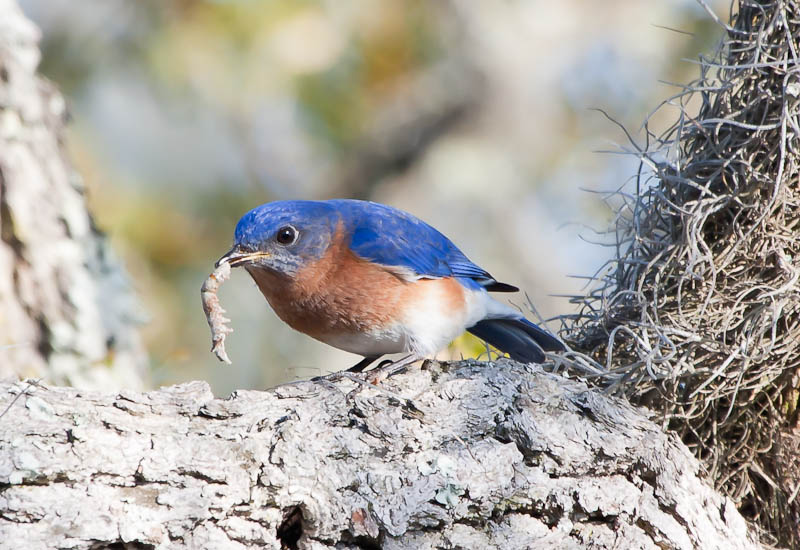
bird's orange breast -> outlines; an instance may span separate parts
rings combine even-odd
[[[407,308],[412,307],[426,294],[425,287],[432,284],[444,285],[448,302],[446,306],[458,311],[464,308],[464,294],[460,284],[452,279],[424,280],[408,281],[386,268],[358,257],[344,243],[343,232],[340,227],[322,258],[301,268],[294,277],[251,266],[248,271],[278,316],[294,329],[325,342],[344,334],[369,333],[402,321]]]

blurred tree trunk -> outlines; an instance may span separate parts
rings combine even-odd
[[[35,74],[39,59],[38,30],[22,13],[14,0],[0,0],[0,377],[40,377],[52,383],[98,388],[141,387],[146,359],[136,328],[139,307],[121,268],[109,249],[106,238],[97,231],[88,212],[82,183],[68,161],[63,141],[65,101],[52,84]]]

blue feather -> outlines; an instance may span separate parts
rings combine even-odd
[[[495,279],[485,270],[472,262],[447,237],[431,226],[406,212],[384,205],[364,201],[334,200],[342,214],[345,224],[350,224],[351,232],[350,249],[360,257],[382,265],[407,269],[420,276],[433,278],[456,277],[466,286],[476,288],[496,283]]]
[[[565,351],[565,346],[558,339],[525,318],[506,318],[484,319],[466,330],[492,345],[496,348],[508,354],[516,361],[542,363],[545,358],[543,351]]]
[[[343,224],[349,239],[350,249],[361,258],[385,266],[405,269],[423,278],[436,278],[455,277],[466,287],[474,289],[484,288],[491,291],[510,292],[518,288],[497,281],[485,270],[472,262],[447,237],[431,226],[410,214],[392,207],[372,202],[344,199],[323,201],[281,201],[264,204],[245,214],[236,226],[235,239],[237,244],[254,249],[273,238],[278,228],[289,223],[306,227],[306,234],[313,235],[311,242],[303,243],[303,253],[312,257],[320,257],[329,243],[329,239],[339,222]]]

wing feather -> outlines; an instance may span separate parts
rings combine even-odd
[[[491,290],[504,292],[517,291],[516,287],[498,282],[485,270],[471,261],[446,237],[432,226],[405,212],[380,204],[361,201],[342,201],[340,207],[349,214],[344,218],[349,225],[351,251],[360,257],[404,274],[413,274],[420,278],[457,277],[469,287],[481,287]]]

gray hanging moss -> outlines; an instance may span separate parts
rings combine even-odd
[[[588,295],[577,300],[581,306],[579,316],[565,319],[571,345],[585,354],[575,354],[565,362],[593,375],[599,382],[658,412],[665,427],[676,432],[702,461],[719,489],[734,500],[743,514],[763,529],[766,541],[800,548],[800,479],[798,413],[800,378],[800,191],[798,168],[800,161],[800,64],[800,7],[793,1],[757,2],[735,0],[723,40],[713,57],[700,59],[700,77],[661,105],[678,113],[674,123],[664,134],[654,135],[645,123],[646,145],[637,145],[632,138],[632,152],[642,160],[635,193],[623,194],[615,225],[617,256]]]

